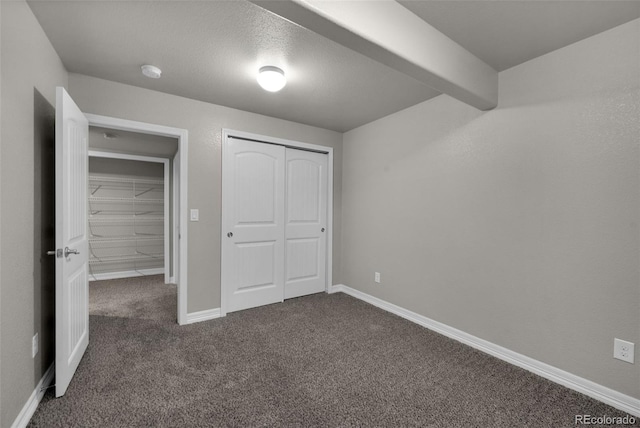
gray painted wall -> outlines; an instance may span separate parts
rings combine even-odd
[[[120,159],[93,157],[89,157],[89,174],[117,178],[131,178],[161,180],[164,178],[164,166],[160,163]]]
[[[189,134],[189,208],[198,208],[200,212],[200,222],[189,222],[188,269],[188,313],[220,307],[221,143],[221,132],[223,127],[309,143],[334,147],[334,226],[333,283],[340,283],[340,255],[341,208],[342,134],[335,132],[189,99],[76,74],[69,74],[70,94],[84,112],[116,117],[187,129]]]
[[[640,399],[640,358],[632,365],[612,358],[614,336],[640,344],[639,207],[639,129],[640,23],[639,19],[500,73],[500,103],[495,111],[481,112],[443,95],[344,134],[342,278],[345,284],[461,330]],[[373,283],[374,270],[382,273],[382,285]]]
[[[51,161],[50,151],[53,140],[52,114],[55,103],[55,86],[67,86],[67,72],[26,3],[22,1],[4,1],[0,3],[1,17],[1,75],[2,97],[0,177],[2,200],[0,211],[0,257],[2,264],[0,275],[0,292],[2,296],[0,311],[2,345],[0,359],[0,373],[1,379],[0,426],[10,427],[46,370],[53,361],[53,306],[50,276],[46,274],[50,260],[38,253],[47,245],[46,225],[52,221],[40,207],[50,206],[50,202],[43,193],[47,188],[35,167]],[[31,359],[31,338],[37,331],[40,337],[40,351],[35,359]]]

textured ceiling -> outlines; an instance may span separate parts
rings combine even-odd
[[[339,131],[346,131],[438,95],[435,91],[405,75],[270,13],[247,1],[42,1],[27,1],[69,71]],[[479,1],[400,1],[403,5],[496,69],[503,70],[640,16],[640,1]],[[255,83],[255,73],[261,65],[275,65],[285,69],[289,84],[279,93],[266,93]],[[163,69],[162,79],[154,80],[142,77],[139,66],[147,63],[156,65]]]
[[[174,138],[117,130],[91,126],[89,129],[89,146],[90,150],[99,150],[113,152],[169,158],[173,158],[178,148],[178,141]],[[108,139],[104,137],[105,132],[115,138]]]
[[[415,1],[398,0],[401,4],[498,71],[504,70],[624,23],[640,17],[640,2],[608,0],[604,1],[584,0],[547,1],[543,0],[487,1]]]
[[[237,1],[29,1],[31,7],[68,71],[92,76],[339,131],[345,131],[436,96],[436,92],[413,79],[278,17],[249,2]],[[280,93],[269,93],[261,89],[255,81],[256,72],[262,65],[274,65],[286,70],[288,85]],[[141,76],[140,66],[147,63],[159,66],[163,70],[162,79],[152,80]]]

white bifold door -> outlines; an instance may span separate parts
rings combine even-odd
[[[223,184],[222,290],[227,313],[282,301],[286,299],[324,291],[326,286],[327,222],[327,154],[288,148],[283,146],[256,142],[235,138],[228,138],[224,155]]]

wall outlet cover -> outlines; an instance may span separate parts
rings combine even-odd
[[[634,348],[635,346],[633,342],[630,342],[616,338],[614,340],[614,358],[633,364],[634,364]]]

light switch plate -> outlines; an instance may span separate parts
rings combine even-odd
[[[199,210],[197,209],[191,209],[190,212],[190,220],[193,221],[199,221]]]

